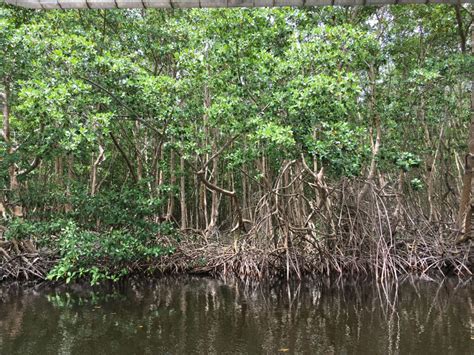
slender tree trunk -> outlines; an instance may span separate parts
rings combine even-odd
[[[460,3],[453,5],[455,10],[457,24],[457,28],[459,37],[459,42],[462,54],[463,53],[465,53],[467,49],[466,43],[468,38],[468,35],[463,27],[463,24],[461,10],[461,3]]]
[[[100,164],[104,161],[104,154],[105,152],[103,147],[100,143],[99,146],[99,152],[97,156],[97,159],[95,153],[92,153],[91,160],[91,167],[90,188],[90,192],[91,196],[95,196],[97,192],[98,180],[97,181],[98,175],[98,168]]]
[[[209,138],[211,138],[208,123],[208,116],[207,111],[211,105],[211,94],[207,85],[204,85],[203,92],[203,103],[205,111],[203,118],[203,122],[205,135],[205,139],[204,146],[207,146]],[[205,222],[205,230],[208,231],[210,222],[208,214],[207,191],[207,186],[203,185],[201,195],[201,209],[204,215],[202,220]],[[203,173],[203,180],[207,181],[208,177],[208,170],[206,167]],[[205,157],[205,161],[208,161],[209,156],[206,152]]]
[[[64,187],[63,174],[63,161],[62,156],[57,156],[54,161],[54,178],[53,180],[56,186],[57,187],[62,188]],[[58,210],[63,210],[64,208],[64,204],[60,203],[60,204],[53,207]]]
[[[210,233],[215,228],[217,224],[219,206],[218,192],[212,189],[211,194],[211,205],[210,218],[210,222],[207,229]],[[218,180],[218,158],[215,158],[212,163],[212,183],[217,186]],[[213,152],[214,153],[215,149]]]
[[[90,192],[91,196],[94,196],[96,192],[97,176],[97,166],[95,163],[96,161],[95,152],[92,152],[91,157],[91,163],[90,182]]]
[[[164,173],[162,168],[158,166],[157,175],[157,179],[156,183],[157,187],[157,198],[161,198],[162,194],[161,188],[164,182]],[[164,151],[162,145],[159,152],[159,160],[162,162],[164,158]],[[160,207],[160,214],[159,218],[165,214],[164,209],[168,206],[163,203]]]
[[[201,220],[200,202],[200,198],[201,184],[197,176],[195,174],[194,179],[194,190],[195,194],[194,209],[195,207],[194,214],[194,220],[192,225],[197,229],[201,229],[201,224],[202,218]]]
[[[167,211],[166,220],[170,220],[173,216],[174,209],[175,205],[175,196],[174,189],[176,185],[175,158],[175,154],[174,150],[171,150],[170,157],[170,191],[168,195],[168,206]]]
[[[139,122],[135,122],[135,132],[134,136],[135,140],[136,160],[137,162],[136,169],[137,167],[136,177],[137,181],[141,181],[143,177],[143,162],[142,151],[140,148],[140,143],[139,143],[141,138],[140,135],[140,124]]]
[[[180,178],[180,198],[181,220],[181,229],[183,230],[187,229],[188,223],[187,207],[186,198],[186,192],[185,171],[185,162],[183,157],[181,155],[180,160],[180,169],[181,173]]]
[[[208,213],[207,208],[207,187],[201,184],[200,187],[200,201],[201,223],[204,223],[204,229],[206,229],[209,223]]]
[[[240,202],[237,194],[235,190],[230,191],[220,187],[208,181],[203,170],[196,173],[200,181],[211,191],[215,191],[231,198],[234,205],[235,212],[237,216],[237,224],[236,229],[243,231],[245,230],[245,226],[244,226],[241,208]]]
[[[63,175],[63,158],[62,156],[58,156],[55,160],[55,171],[56,183],[60,186],[64,186]]]
[[[308,215],[307,207],[305,199],[304,200],[305,193],[303,181],[303,171],[304,169],[301,161],[297,161],[297,174],[299,177],[297,181],[298,204],[300,217],[300,221],[299,222],[302,227],[304,227],[306,218]]]
[[[132,163],[123,149],[120,145],[117,139],[114,134],[110,131],[109,136],[111,137],[112,141],[122,157],[125,161],[130,173],[132,177],[135,182],[138,182],[139,179],[135,173]]]
[[[7,154],[10,155],[14,153],[14,149],[11,142],[10,123],[10,82],[8,78],[4,78],[3,82],[5,90],[3,94],[0,94],[3,102],[3,108],[2,112],[3,116],[3,122],[2,137],[7,148]],[[17,201],[19,197],[18,195],[20,186],[17,177],[17,173],[15,164],[11,163],[8,169],[9,181],[9,186],[10,194],[12,201],[9,206],[12,212],[15,217],[23,217],[23,208]]]
[[[371,64],[369,70],[369,76],[371,88],[371,95],[369,104],[371,113],[373,118],[373,124],[371,128],[371,132],[372,156],[371,162],[367,176],[366,181],[363,187],[358,196],[358,200],[361,201],[367,192],[371,183],[372,183],[376,174],[377,168],[377,158],[379,154],[381,143],[381,137],[382,133],[381,128],[381,120],[376,105],[376,75],[375,68],[373,64]]]
[[[158,166],[161,148],[161,139],[155,136],[153,141],[154,143],[153,156],[151,166],[151,172],[150,174],[153,179],[153,184],[154,194],[156,197],[156,190],[158,186]]]
[[[458,224],[461,235],[457,242],[461,242],[471,238],[472,219],[472,215],[474,208],[474,181],[473,177],[474,161],[474,88],[473,90],[474,83],[473,79],[471,86],[471,119],[469,132],[468,145],[469,151],[465,159],[465,172],[463,178],[463,184],[458,215]],[[474,29],[471,33],[471,48],[473,56],[474,54]]]
[[[69,200],[71,196],[71,187],[73,179],[74,155],[70,154],[69,154],[67,158],[67,179],[66,192],[66,196]],[[70,201],[67,201],[65,205],[65,212],[67,213],[72,211],[72,205]]]
[[[245,167],[242,169],[245,171],[240,174],[241,178],[242,186],[242,207],[244,218],[252,219],[250,215],[250,210],[248,201],[247,190],[247,173]],[[234,185],[234,178],[232,178],[232,182]]]

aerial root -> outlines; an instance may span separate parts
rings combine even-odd
[[[36,250],[31,241],[27,240],[23,241],[10,240],[12,241],[0,241],[0,281],[8,279],[12,279],[17,280],[21,279],[26,280],[39,279],[44,280],[50,268],[55,262],[54,258],[50,255],[47,255]]]

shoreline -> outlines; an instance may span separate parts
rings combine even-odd
[[[413,244],[405,243],[390,247],[387,254],[380,256],[383,249],[360,251],[349,253],[350,249],[343,250],[339,244],[330,248],[306,248],[296,247],[271,249],[267,247],[255,245],[244,239],[234,244],[202,241],[188,242],[167,242],[174,252],[164,256],[124,261],[118,264],[112,264],[105,260],[97,260],[96,267],[104,271],[105,278],[94,280],[92,284],[101,283],[108,280],[117,281],[131,277],[168,276],[207,276],[217,278],[230,277],[245,281],[299,280],[307,278],[361,278],[373,280],[378,283],[406,277],[418,277],[422,279],[434,281],[452,277],[468,279],[474,275],[474,256],[471,250],[471,242],[456,244],[447,242],[443,245],[436,244],[436,253],[433,248],[427,250]],[[59,254],[47,249],[35,250],[32,241],[2,241],[1,250],[3,254],[0,265],[0,284],[13,281],[25,282],[32,281],[36,282],[81,281],[91,282],[91,276],[76,276],[69,279],[64,278],[48,279],[48,275],[61,260]],[[128,270],[116,278],[120,270]]]

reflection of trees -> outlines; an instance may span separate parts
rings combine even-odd
[[[31,327],[32,320],[39,318],[38,315],[44,307],[49,307],[48,303],[34,288],[22,287],[16,283],[0,286],[0,354],[12,354],[19,353],[30,354],[34,353],[36,347],[34,339],[37,337],[42,338],[45,336],[49,329],[56,326],[54,316],[50,319],[45,318],[43,322],[38,322],[34,333],[26,331]]]
[[[168,353],[177,354],[208,353],[274,353],[283,348],[298,353],[398,353],[439,352],[443,349],[453,349],[459,353],[470,353],[469,325],[472,286],[459,287],[450,280],[440,284],[421,282],[412,284],[408,282],[383,288],[346,282],[336,287],[319,286],[309,283],[271,287],[267,284],[252,285],[203,279],[167,279],[154,282],[135,282],[109,289],[50,292],[46,295],[26,295],[15,297],[3,297],[4,302],[0,307],[0,353],[36,353],[40,350],[49,349],[50,353],[83,354],[87,353],[142,354]]]
[[[14,294],[19,295],[19,289],[13,285],[9,285],[9,287],[5,287],[4,289],[0,289],[0,308],[0,329],[8,329],[9,336],[14,337],[18,336],[21,331],[25,307],[25,303],[29,300],[24,300],[20,298],[22,300],[19,302],[15,302],[8,308],[8,312],[6,312],[6,308],[2,311],[1,305],[5,306],[6,305],[3,301],[10,297]],[[0,343],[1,345],[1,338]]]

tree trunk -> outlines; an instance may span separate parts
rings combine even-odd
[[[181,230],[183,230],[187,229],[188,224],[187,207],[186,201],[185,176],[185,162],[183,157],[180,157],[180,169],[181,173],[180,180],[180,197],[181,219]]]
[[[208,227],[207,225],[208,232],[212,232],[212,230],[216,227],[217,223],[219,206],[218,207],[219,203],[218,195],[217,191],[213,190],[211,192],[211,202],[210,221]],[[214,158],[212,164],[213,168],[212,169],[212,176],[211,180],[214,185],[217,185],[218,181],[218,158]],[[214,150],[213,153],[214,155]]]
[[[358,197],[358,201],[361,201],[364,197],[368,190],[370,185],[374,179],[377,169],[377,158],[379,154],[381,143],[381,121],[380,116],[377,110],[376,103],[376,75],[375,68],[373,64],[371,64],[369,70],[369,77],[371,84],[371,95],[369,105],[373,119],[373,124],[371,130],[372,158],[369,170],[367,175],[366,182],[360,192]],[[375,138],[374,135],[374,129],[375,131]]]
[[[3,102],[3,108],[2,112],[3,116],[3,122],[2,137],[4,141],[7,148],[7,154],[10,155],[14,153],[14,151],[11,140],[10,125],[10,108],[9,104],[10,96],[10,82],[8,78],[4,78],[3,82],[5,90],[3,94],[0,94],[0,96]],[[7,200],[10,205],[9,208],[12,212],[14,217],[23,217],[23,208],[18,202],[18,195],[20,186],[17,177],[17,173],[16,168],[14,163],[11,163],[8,169],[9,181],[9,189],[11,202]]]
[[[465,172],[463,178],[463,184],[458,215],[458,226],[461,234],[457,242],[462,242],[471,238],[472,215],[474,204],[474,179],[472,178],[474,165],[474,88],[473,90],[474,81],[473,79],[471,86],[471,119],[469,132],[468,145],[469,151],[465,159]],[[471,33],[471,49],[473,55],[474,53],[474,30]]]
[[[105,151],[101,144],[99,144],[99,153],[96,159],[95,157],[95,153],[92,154],[91,159],[91,169],[90,188],[90,192],[91,196],[95,196],[97,192],[97,182],[98,168],[100,164],[104,161],[104,155]]]
[[[168,196],[168,206],[167,210],[166,219],[168,221],[172,219],[175,205],[175,196],[174,189],[176,185],[175,159],[175,154],[174,150],[171,150],[170,163],[170,190]]]
[[[69,200],[71,196],[71,187],[73,179],[74,155],[70,154],[69,154],[67,158],[67,179],[66,192],[66,196]],[[65,212],[67,213],[72,211],[72,205],[70,201],[68,201],[65,205]]]
[[[200,208],[199,208],[201,215],[200,219],[204,229],[206,229],[209,223],[207,207],[207,189],[205,185],[200,184]]]
[[[140,148],[139,142],[141,141],[140,132],[141,127],[139,122],[135,122],[135,132],[134,137],[135,135],[136,149],[136,159],[137,163],[136,168],[137,168],[136,177],[137,181],[141,181],[143,177],[143,168],[142,151]]]

